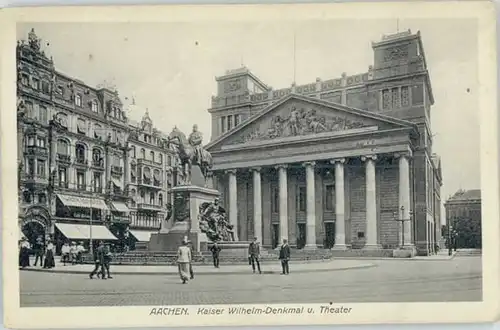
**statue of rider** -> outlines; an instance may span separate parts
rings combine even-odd
[[[198,131],[198,127],[196,124],[193,126],[193,130],[192,132],[189,136],[188,141],[195,151],[195,157],[197,165],[201,165],[204,160],[203,157],[203,147],[202,145],[203,137],[202,133]]]

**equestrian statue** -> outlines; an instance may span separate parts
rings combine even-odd
[[[213,165],[213,160],[211,155],[208,151],[204,149],[202,144],[203,138],[202,133],[198,131],[198,126],[194,124],[192,133],[186,139],[186,135],[175,126],[168,138],[166,143],[171,143],[177,147],[178,154],[183,170],[184,177],[187,184],[191,184],[191,177],[192,165],[198,165],[206,181],[209,172]]]

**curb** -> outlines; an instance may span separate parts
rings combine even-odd
[[[340,271],[344,270],[357,269],[363,269],[377,267],[377,265],[373,264],[364,264],[356,266],[343,267],[328,269],[313,269],[297,270],[292,273],[302,273],[325,272]],[[40,269],[26,268],[19,271],[40,272],[44,273],[67,274],[83,274],[87,275],[91,272],[91,267],[89,267],[89,271],[75,270],[61,270],[63,271],[56,270]],[[178,275],[178,272],[174,271],[162,272],[146,272],[140,271],[136,272],[130,271],[118,271],[120,270],[111,272],[114,275],[146,275],[155,276],[162,275],[160,276],[171,275]],[[202,271],[198,272],[195,267],[195,274],[198,275],[255,275],[251,272],[244,271],[236,272],[238,271],[204,272]],[[263,271],[262,274],[280,274],[280,271]]]

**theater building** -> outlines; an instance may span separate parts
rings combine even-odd
[[[340,249],[389,250],[403,245],[415,247],[421,256],[434,253],[440,208],[435,205],[442,181],[439,157],[432,152],[431,110],[434,100],[421,35],[405,32],[383,36],[382,41],[373,42],[374,64],[364,73],[325,80],[317,79],[313,83],[273,90],[246,68],[229,71],[217,78],[218,92],[212,99],[212,138],[206,148],[214,157],[213,177],[214,187],[221,191],[223,205],[228,209],[229,219],[236,227],[239,240],[250,240],[256,235],[265,247],[274,248],[286,237],[294,247],[308,249],[327,248]]]

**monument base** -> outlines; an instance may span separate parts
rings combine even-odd
[[[206,251],[208,242],[206,235],[200,231],[199,227],[198,214],[200,205],[205,202],[211,202],[221,194],[214,189],[192,185],[183,185],[172,188],[172,192],[174,196],[173,217],[175,222],[173,227],[167,230],[152,234],[148,246],[148,250],[154,252],[176,252],[178,248],[186,237],[192,244],[193,252]]]

